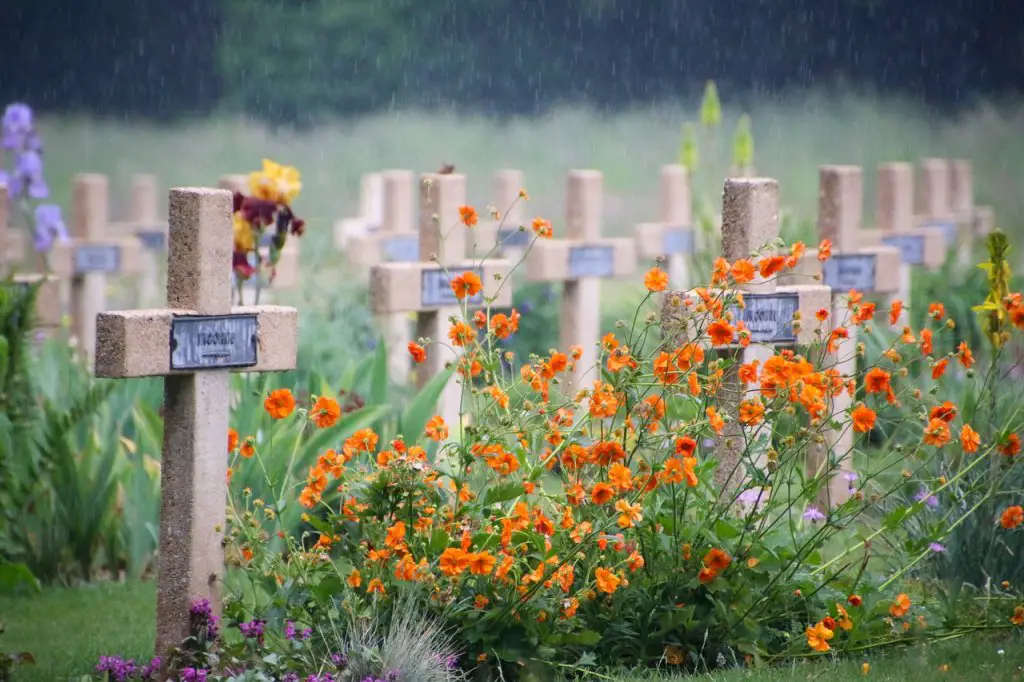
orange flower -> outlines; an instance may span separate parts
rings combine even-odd
[[[903,302],[898,299],[892,301],[889,313],[889,324],[892,326],[896,325],[903,310]]]
[[[888,372],[876,367],[867,372],[864,379],[865,385],[865,391],[870,394],[875,393],[888,392],[891,388],[890,382],[891,376]]]
[[[396,549],[402,548],[405,544],[406,526],[404,522],[399,521],[387,529],[384,542],[386,546]]]
[[[1001,516],[1000,521],[1001,526],[1005,529],[1014,529],[1024,523],[1024,509],[1019,505],[1015,505],[1009,507],[1004,510]]]
[[[439,441],[447,439],[449,435],[449,430],[443,418],[439,415],[435,415],[428,420],[425,427],[424,433],[430,440]]]
[[[623,528],[628,528],[632,527],[643,519],[642,508],[641,504],[630,504],[625,500],[619,499],[614,506],[615,510],[619,512],[618,525]]]
[[[713,261],[712,284],[720,284],[726,281],[730,270],[730,266],[728,262],[725,258],[719,257]]]
[[[228,447],[227,445],[228,452],[234,452],[238,448],[239,444],[239,435],[237,431],[233,428],[229,428],[228,433]]]
[[[316,425],[320,428],[328,428],[334,425],[340,417],[341,413],[341,408],[339,404],[335,399],[325,396],[319,396],[310,410],[310,416]]]
[[[625,368],[634,368],[638,366],[637,362],[630,354],[628,346],[621,346],[614,349],[610,354],[607,361],[607,367],[610,372],[616,373]]]
[[[763,258],[758,263],[758,267],[761,277],[766,279],[781,271],[785,267],[787,259],[783,256],[776,255]]]
[[[947,423],[953,422],[957,414],[957,408],[951,401],[946,401],[940,405],[933,407],[930,412],[929,419],[939,419]]]
[[[854,624],[847,611],[840,603],[836,603],[836,608],[838,616],[837,622],[841,629],[847,631],[852,630]]]
[[[711,548],[703,558],[703,562],[706,567],[717,572],[726,569],[731,563],[732,557],[726,552],[717,548]]]
[[[889,611],[890,615],[895,618],[902,618],[909,610],[911,606],[911,601],[907,594],[901,592],[897,597],[893,604],[890,606]]]
[[[716,433],[721,434],[724,427],[724,420],[717,412],[716,408],[712,406],[706,408],[706,415],[709,421],[709,425]]]
[[[366,589],[368,594],[378,594],[383,595],[387,592],[382,582],[379,578],[372,578],[368,584]]]
[[[717,571],[710,568],[704,567],[699,571],[698,575],[698,579],[701,584],[707,584],[713,581],[717,576]]]
[[[851,411],[851,417],[853,421],[853,428],[855,432],[865,433],[870,431],[876,423],[876,412],[862,404]]]
[[[1020,453],[1021,449],[1021,444],[1020,437],[1015,433],[1011,433],[1007,437],[997,448],[1001,455],[1012,457]]]
[[[1013,614],[1010,618],[1010,622],[1018,626],[1024,625],[1024,606],[1016,606],[1014,610]]]
[[[739,284],[747,283],[753,280],[756,273],[753,263],[747,259],[740,259],[733,264],[730,272],[735,282]]]
[[[474,296],[482,290],[482,283],[478,275],[471,271],[467,271],[451,280],[450,285],[456,297],[461,300],[461,299]]]
[[[476,209],[470,206],[459,206],[458,210],[460,215],[460,218],[464,225],[471,228],[478,223],[478,215]]]
[[[426,357],[426,351],[424,347],[417,343],[413,342],[409,342],[407,348],[415,363],[419,364],[425,361]]]
[[[590,397],[589,411],[592,417],[601,419],[614,417],[619,405],[618,400],[615,396],[611,385],[607,384],[603,384],[599,381],[594,381],[594,389]]]
[[[937,321],[941,321],[945,314],[944,304],[936,302],[937,303],[931,303],[928,308],[928,316],[931,317]]]
[[[362,582],[361,574],[359,570],[353,570],[346,579],[348,585],[353,588],[357,588],[361,586]]]
[[[441,572],[450,577],[457,576],[469,568],[470,558],[466,551],[457,547],[451,547],[444,550],[440,556],[439,561],[439,568]]]
[[[645,274],[644,281],[645,287],[652,292],[657,292],[664,291],[667,287],[669,282],[668,273],[656,267],[651,269]]]
[[[608,473],[609,483],[613,485],[620,490],[630,490],[632,487],[632,473],[629,467],[617,462],[610,467]]]
[[[719,319],[708,326],[707,332],[711,340],[713,345],[726,345],[732,342],[735,334],[735,328],[724,319]]]
[[[830,315],[829,311],[825,308],[820,308],[815,314],[817,321],[823,322],[827,320]]]
[[[965,341],[962,341],[958,347],[958,354],[957,356],[958,360],[963,367],[970,369],[975,362],[973,354]]]
[[[468,567],[471,574],[478,575],[489,575],[493,570],[497,560],[493,555],[486,551],[482,551],[477,553],[472,553],[467,555]]]
[[[539,217],[533,219],[531,225],[533,230],[538,237],[550,239],[553,235],[553,230],[550,221]]]
[[[288,388],[273,390],[267,397],[264,402],[264,407],[267,413],[274,419],[282,419],[287,417],[294,411],[296,403],[294,396]]]
[[[490,327],[495,336],[500,339],[506,339],[518,330],[520,314],[513,309],[511,316],[507,316],[503,313],[497,313],[491,317]]]
[[[765,410],[764,404],[758,399],[743,400],[739,406],[739,421],[743,424],[750,426],[758,424],[762,421]]]
[[[848,597],[847,601],[850,605],[854,607],[858,607],[862,605],[863,601],[862,597],[856,594],[852,594]]]
[[[591,498],[594,503],[600,505],[606,504],[608,502],[614,497],[615,493],[614,489],[608,483],[598,482],[593,487],[591,491]]]
[[[965,424],[962,429],[960,435],[960,440],[963,451],[967,453],[976,453],[980,445],[980,436],[969,424]]]
[[[615,592],[621,582],[620,578],[610,571],[600,567],[595,570],[595,577],[597,589],[602,592],[607,594],[611,594]]]
[[[746,384],[752,384],[758,382],[758,377],[759,361],[756,359],[750,363],[744,364],[739,367],[738,374],[738,378]]]
[[[929,329],[921,329],[920,338],[921,351],[923,355],[930,355],[933,351],[933,332]]]
[[[825,239],[819,244],[817,257],[819,261],[824,262],[831,258],[833,245],[831,240]]]
[[[449,330],[448,335],[453,345],[462,347],[470,344],[476,339],[477,333],[470,325],[464,322],[456,322]]]
[[[942,377],[948,365],[948,358],[944,358],[933,365],[932,374],[932,379],[936,380]]]
[[[830,650],[829,642],[834,636],[834,631],[828,628],[820,621],[812,627],[807,627],[805,633],[807,640],[808,646],[815,651],[820,652],[826,652]]]
[[[926,427],[924,435],[924,440],[925,444],[941,447],[950,441],[951,435],[949,427],[947,423],[940,419],[931,419]]]
[[[252,458],[255,455],[254,438],[250,436],[243,441],[240,448],[239,453],[243,458],[248,459]]]

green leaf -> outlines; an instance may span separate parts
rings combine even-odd
[[[5,563],[0,565],[0,594],[9,595],[19,592],[30,592],[37,593],[42,589],[39,582],[27,565],[20,563]]]
[[[413,399],[401,416],[398,427],[400,433],[411,439],[417,438],[424,428],[426,423],[436,412],[436,407],[441,394],[453,373],[453,369],[448,369],[433,377]]]
[[[488,487],[483,501],[484,507],[515,499],[524,494],[524,489],[522,485],[518,483],[506,483],[496,486]]]
[[[740,530],[735,527],[723,519],[719,519],[715,525],[715,532],[719,539],[724,540],[729,540],[734,539],[740,536]]]

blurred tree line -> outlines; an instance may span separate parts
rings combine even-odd
[[[220,111],[241,111],[274,122],[309,123],[324,115],[357,115],[395,106],[454,106],[502,115],[533,114],[565,102],[587,102],[607,110],[667,97],[696,95],[707,78],[714,78],[732,97],[839,83],[902,93],[945,106],[969,104],[978,97],[1024,89],[1024,2],[1001,0],[175,0],[6,0],[0,31],[0,100],[23,99],[45,110],[171,119]]]

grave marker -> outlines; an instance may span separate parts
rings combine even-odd
[[[949,206],[960,234],[970,235],[970,244],[975,239],[984,238],[995,226],[991,207],[975,205],[974,199],[972,166],[970,160],[952,160],[950,164]],[[958,252],[958,262],[962,265],[969,265],[973,259],[972,248],[960,248]]]
[[[756,443],[771,427],[765,424],[745,430],[738,420],[739,406],[743,398],[757,396],[759,388],[746,389],[738,374],[740,365],[758,360],[762,364],[773,355],[777,346],[805,345],[816,342],[815,311],[830,304],[831,290],[823,285],[801,285],[779,286],[775,279],[765,280],[757,276],[753,281],[742,286],[746,310],[732,309],[735,319],[744,319],[751,331],[751,345],[745,349],[736,344],[719,351],[735,360],[727,365],[719,392],[724,413],[730,417],[715,447],[716,466],[714,480],[717,487],[730,497],[743,480],[745,467],[762,467],[765,448],[761,447],[744,461],[745,443]],[[779,188],[776,180],[763,178],[728,178],[725,183],[722,217],[722,256],[731,263],[746,258],[777,238],[779,227]],[[663,331],[672,345],[689,338],[691,330],[679,327],[692,313],[685,300],[697,298],[695,292],[667,291],[663,297],[662,320]],[[802,323],[797,330],[792,323],[798,313]]]
[[[696,251],[696,232],[694,228],[691,188],[689,174],[685,167],[678,165],[665,165],[661,170],[659,222],[638,224],[633,228],[639,257],[648,261],[664,257],[671,286],[681,289],[690,288],[688,256]]]
[[[419,262],[394,262],[375,265],[371,268],[369,288],[371,308],[375,314],[417,313],[415,338],[428,338],[436,342],[428,348],[426,361],[417,366],[416,385],[420,389],[434,376],[444,371],[446,362],[456,363],[463,350],[451,345],[448,336],[451,318],[461,318],[461,312],[450,286],[450,279],[472,270],[479,274],[483,287],[482,295],[466,301],[467,307],[480,307],[486,304],[483,298],[498,297],[491,305],[498,307],[510,306],[512,299],[511,282],[506,281],[513,265],[507,260],[466,261],[464,255],[467,228],[461,223],[458,209],[466,200],[466,179],[462,174],[425,174],[420,177]],[[460,439],[460,414],[463,385],[454,376],[442,393],[438,411],[448,425],[451,440]]]
[[[936,229],[943,233],[947,249],[958,249],[963,245],[970,249],[970,233],[958,234],[957,226],[950,208],[949,198],[951,167],[946,159],[928,158],[921,161],[916,188],[916,222],[920,227]]]
[[[832,288],[830,315],[833,327],[842,326],[848,330],[847,339],[837,339],[834,353],[824,351],[823,361],[846,379],[856,376],[857,364],[858,327],[850,323],[847,296],[851,288],[863,293],[890,294],[899,289],[900,251],[892,246],[858,247],[858,236],[863,220],[863,172],[858,166],[822,166],[819,172],[819,201],[818,224],[819,239],[832,241],[832,256],[823,266],[817,258],[817,250],[808,250],[795,269],[782,280],[787,281],[821,275],[824,283]],[[828,475],[828,484],[820,491],[819,500],[824,506],[841,504],[849,498],[850,483],[844,476],[853,473],[853,433],[847,415],[853,404],[853,398],[843,390],[829,401],[831,419],[842,422],[841,428],[831,428],[826,420],[823,430],[824,443],[811,445],[808,452],[807,478]]]
[[[73,209],[69,240],[65,243],[55,243],[51,255],[52,270],[62,279],[70,280],[70,292],[72,332],[86,361],[91,365],[95,356],[95,316],[106,309],[107,275],[136,274],[142,271],[141,246],[136,238],[111,238],[105,234],[109,224],[109,189],[107,177],[100,174],[79,174],[74,178],[73,193]]]
[[[383,196],[383,179],[381,173],[368,173],[361,176],[360,207],[358,216],[353,218],[344,218],[336,222],[334,226],[334,238],[335,248],[340,251],[347,251],[351,238],[358,236],[365,236],[375,233],[381,225],[383,220],[384,203]]]
[[[562,350],[567,352],[571,345],[580,345],[583,351],[572,373],[566,375],[563,390],[569,394],[600,376],[600,369],[597,365],[600,330],[600,279],[624,278],[634,273],[636,266],[636,241],[626,238],[601,238],[603,174],[594,170],[573,170],[568,174],[566,194],[566,237],[562,239],[543,239],[536,242],[525,260],[526,278],[531,281],[563,282],[559,343]]]
[[[135,310],[102,313],[96,318],[96,376],[110,378],[164,376],[164,416],[157,607],[156,654],[166,655],[170,647],[178,646],[188,635],[192,600],[206,597],[215,611],[221,607],[220,582],[224,574],[223,534],[226,521],[227,485],[226,442],[230,410],[229,369],[240,369],[249,372],[283,371],[295,368],[297,348],[297,310],[278,306],[231,308],[232,200],[230,192],[211,189],[180,188],[170,190],[167,309]]]
[[[496,220],[489,215],[482,215],[470,238],[471,242],[471,250],[474,256],[481,257],[490,253],[518,262],[536,236],[531,228],[524,224],[523,208],[526,200],[519,197],[519,192],[524,187],[523,172],[512,169],[503,169],[495,172],[493,180],[492,193],[493,206],[500,213],[500,219]]]

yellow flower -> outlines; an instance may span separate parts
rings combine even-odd
[[[255,249],[255,236],[249,223],[242,217],[241,212],[236,212],[233,217],[234,250],[238,252],[249,253]]]
[[[269,159],[263,159],[263,167],[261,171],[257,171],[249,174],[249,182],[251,193],[255,198],[289,205],[300,193],[302,186],[300,173],[295,167],[280,165]]]

